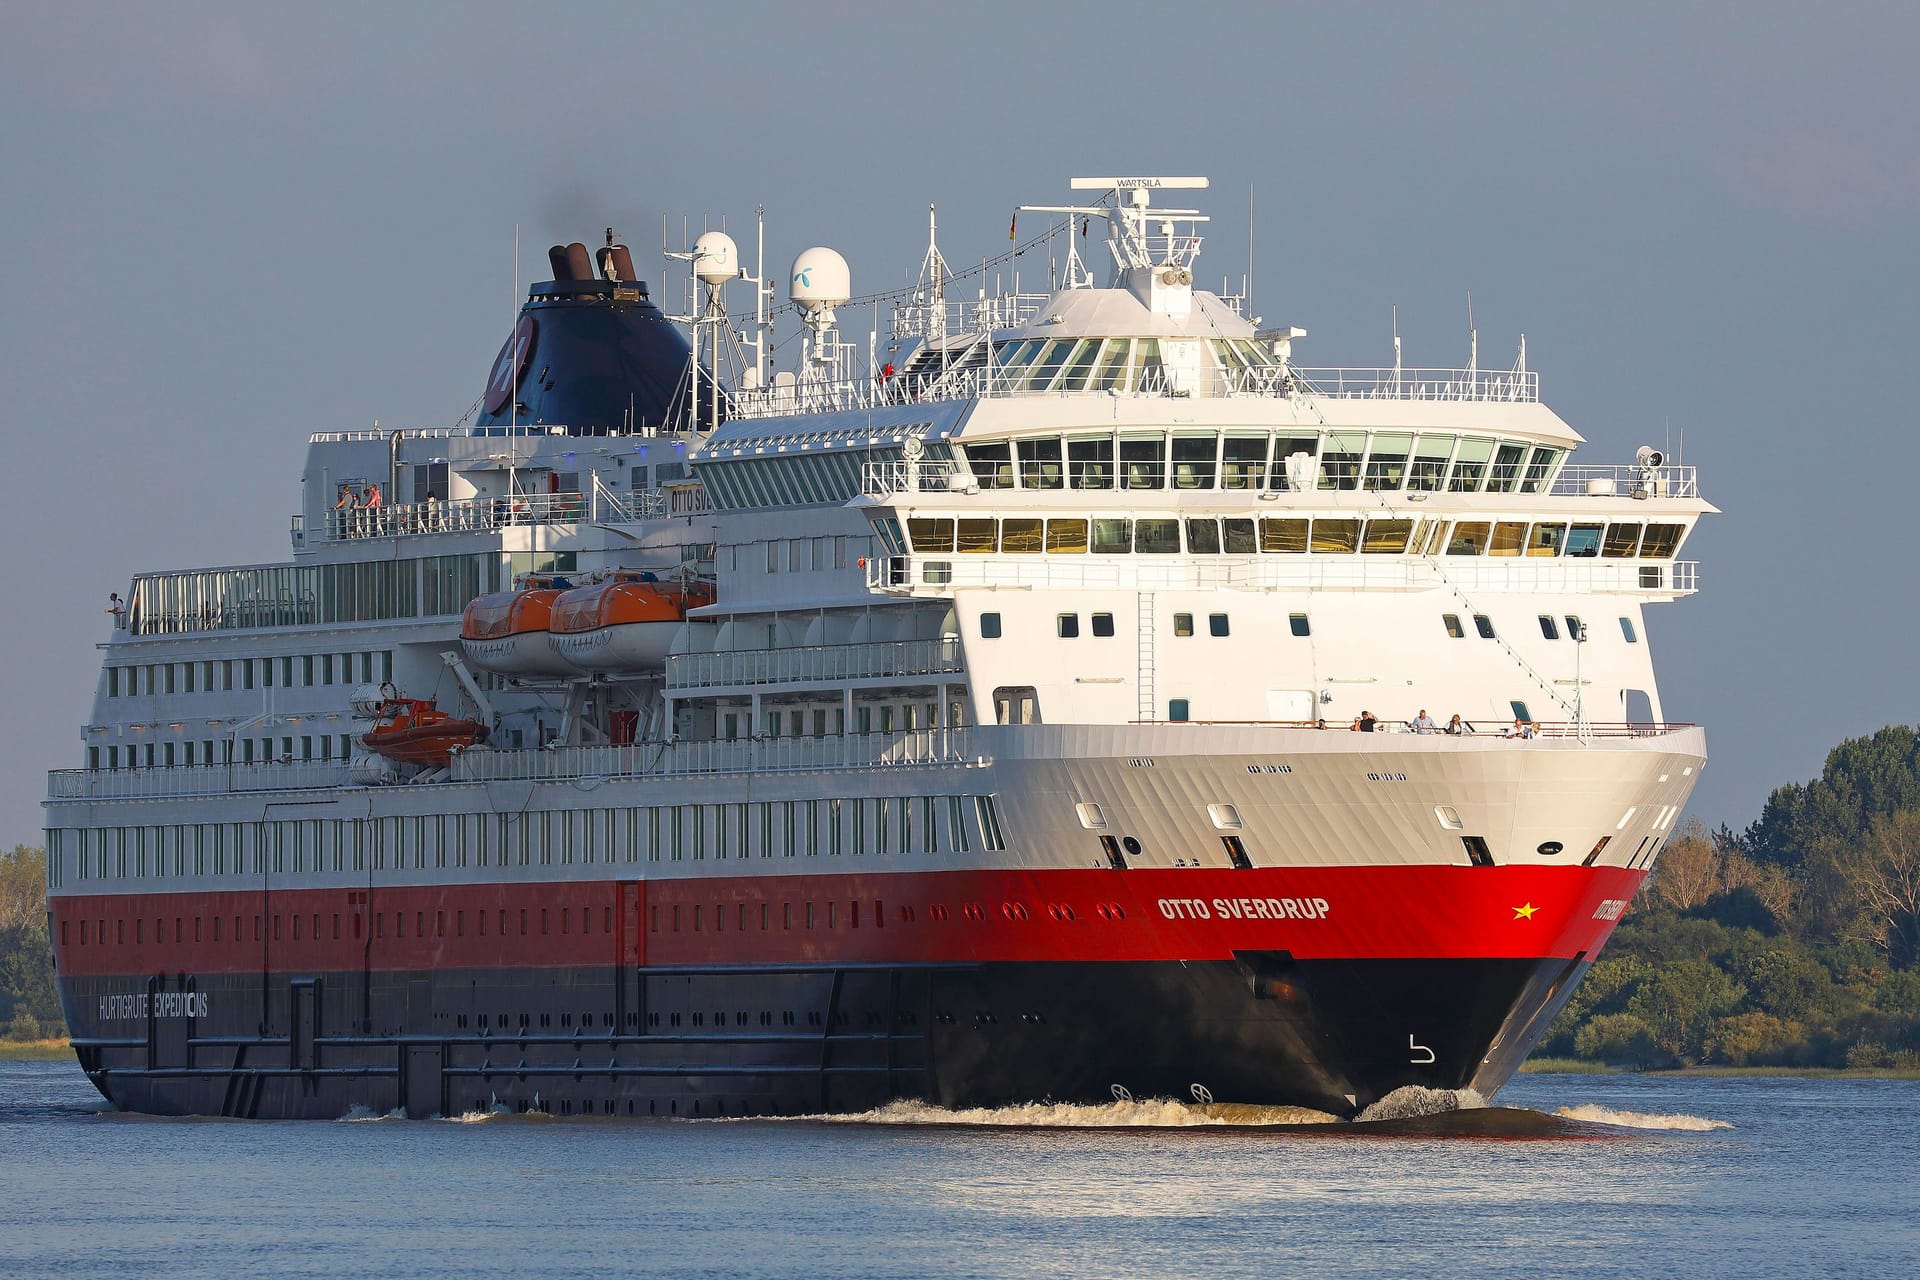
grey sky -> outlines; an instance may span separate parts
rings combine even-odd
[[[1837,739],[1912,718],[1915,298],[1920,295],[1919,7],[1805,4],[1541,6],[1015,5],[331,6],[294,16],[256,6],[20,4],[0,9],[0,363],[13,468],[4,522],[8,725],[0,740],[0,841],[36,840],[45,768],[78,764],[109,594],[140,569],[283,559],[309,430],[446,424],[472,404],[511,317],[514,225],[522,227],[521,280],[544,276],[544,246],[619,227],[654,280],[661,213],[746,223],[764,201],[772,260],[821,242],[847,254],[858,293],[900,284],[919,261],[927,202],[940,204],[943,247],[957,263],[1001,250],[1014,204],[1060,200],[1072,173],[1206,173],[1216,221],[1198,272],[1204,284],[1245,269],[1247,184],[1258,186],[1256,310],[1307,327],[1303,364],[1390,363],[1389,308],[1397,302],[1408,364],[1464,364],[1470,291],[1485,365],[1505,365],[1522,330],[1547,401],[1589,439],[1584,461],[1617,461],[1681,428],[1708,497],[1727,510],[1688,545],[1703,565],[1700,597],[1651,611],[1649,625],[1669,715],[1707,723],[1713,759],[1694,798],[1699,817],[1744,826],[1774,784],[1811,775]]]

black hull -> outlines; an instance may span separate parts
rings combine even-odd
[[[821,969],[627,970],[600,969],[321,975],[263,986],[258,976],[148,979],[145,999],[129,1007],[127,979],[67,979],[63,991],[80,1063],[106,1098],[120,1109],[158,1114],[333,1119],[357,1110],[451,1115],[500,1107],[565,1115],[740,1116],[862,1111],[901,1098],[958,1108],[1043,1101],[1104,1102],[1125,1095],[1310,1107],[1348,1116],[1405,1084],[1493,1093],[1509,1078],[1576,983],[1584,964],[1569,960],[1293,961],[1284,953],[1246,953],[1231,962],[1041,963]]]

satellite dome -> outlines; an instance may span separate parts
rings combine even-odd
[[[738,259],[736,243],[726,233],[719,231],[708,231],[699,236],[694,245],[693,254],[694,268],[699,279],[708,284],[722,284],[738,276]]]
[[[830,314],[834,308],[848,301],[850,297],[850,270],[846,261],[840,254],[829,248],[816,246],[805,250],[794,259],[790,280],[790,300],[803,312],[811,316]]]

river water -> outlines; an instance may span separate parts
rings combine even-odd
[[[1490,1108],[1368,1126],[1299,1124],[1309,1115],[1145,1103],[1076,1109],[1039,1107],[954,1117],[912,1106],[854,1120],[700,1121],[549,1120],[500,1116],[428,1121],[372,1117],[301,1123],[165,1120],[110,1114],[72,1063],[0,1063],[0,1276],[442,1277],[549,1276],[873,1277],[1676,1276],[1911,1276],[1920,1270],[1920,1082],[1521,1075]],[[1455,1100],[1426,1098],[1399,1108],[1413,1114]]]

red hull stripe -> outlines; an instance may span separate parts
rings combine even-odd
[[[57,960],[63,977],[171,973],[532,968],[628,963],[666,966],[1217,960],[1242,950],[1286,950],[1298,959],[1565,958],[1598,952],[1644,875],[1623,868],[1378,866],[1274,869],[1010,870],[500,884],[56,897],[52,904]]]

